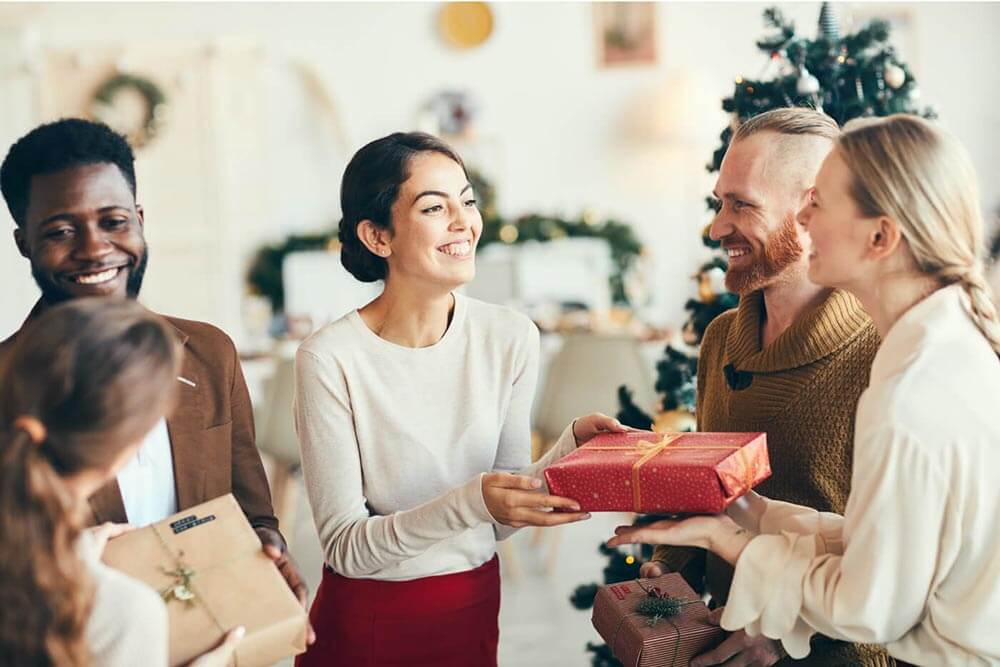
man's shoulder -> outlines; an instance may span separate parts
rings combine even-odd
[[[701,340],[701,350],[710,349],[723,345],[726,337],[730,329],[738,314],[738,309],[734,308],[725,311],[712,320],[706,328]]]
[[[232,353],[235,349],[235,345],[231,337],[218,327],[205,322],[162,315],[161,316],[186,339],[185,344],[190,347],[203,350],[214,350],[224,353]]]

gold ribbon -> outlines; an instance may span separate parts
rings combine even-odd
[[[670,433],[661,435],[661,440],[657,443],[641,440],[633,445],[619,445],[605,446],[586,444],[581,448],[589,448],[595,450],[622,451],[641,456],[633,464],[631,470],[631,481],[633,496],[634,512],[639,513],[643,512],[641,501],[641,486],[640,473],[642,466],[670,447],[675,442],[687,433]],[[749,465],[750,461],[749,454],[744,447],[728,445],[693,445],[684,447],[675,447],[668,453],[689,450],[722,450],[742,452],[741,462],[747,470],[747,475],[745,479],[745,487],[748,491],[752,487],[753,471]]]

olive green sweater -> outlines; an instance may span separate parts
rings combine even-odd
[[[772,476],[755,489],[766,497],[843,514],[850,487],[854,417],[858,399],[868,383],[870,367],[880,341],[873,324],[854,297],[843,291],[835,291],[818,307],[800,317],[764,350],[761,345],[763,294],[759,290],[742,298],[738,307],[717,317],[706,330],[701,347],[698,368],[697,419],[699,431],[766,432]],[[669,570],[681,571],[699,591],[707,588],[717,603],[725,603],[733,570],[721,560],[697,550],[660,547],[653,557],[666,563]],[[893,661],[877,648],[849,645],[818,637],[808,658],[793,664],[824,665],[890,665]],[[788,658],[780,664],[794,663]]]

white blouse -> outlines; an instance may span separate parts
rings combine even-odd
[[[740,556],[722,626],[780,639],[792,658],[806,657],[814,632],[850,642],[884,644],[893,657],[920,665],[1000,665],[1000,391],[1000,360],[969,317],[966,295],[960,285],[940,289],[907,311],[890,329],[874,360],[869,387],[860,398],[857,413],[851,493],[843,517],[752,495],[730,514],[743,526],[757,533]]]

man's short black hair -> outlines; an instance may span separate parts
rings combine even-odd
[[[109,163],[117,166],[128,183],[134,197],[136,192],[133,151],[127,140],[103,123],[76,118],[67,118],[37,127],[13,144],[0,167],[0,189],[16,225],[24,227],[32,178],[36,175],[53,173],[74,167],[94,164]]]

